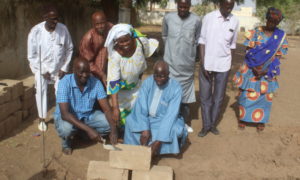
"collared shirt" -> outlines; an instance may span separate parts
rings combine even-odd
[[[53,32],[47,31],[45,27],[45,21],[38,24],[32,28],[28,36],[28,51],[27,57],[29,61],[30,67],[34,74],[40,71],[40,62],[42,63],[41,68],[41,73],[44,74],[48,72],[51,74],[56,74],[60,70],[67,72],[69,64],[70,63],[73,51],[73,46],[72,42],[71,37],[66,26],[58,22]]]
[[[198,43],[205,45],[205,49],[204,66],[207,71],[225,72],[230,70],[232,57],[231,54],[231,49],[236,49],[236,43],[238,32],[239,21],[235,16],[231,14],[226,18],[223,17],[220,10],[216,10],[207,14],[203,19],[202,24],[201,34]]]
[[[99,78],[100,78],[100,74],[102,73],[106,74],[108,57],[107,48],[104,47],[104,45],[107,35],[113,24],[109,22],[107,22],[107,27],[103,34],[103,35],[98,34],[95,29],[95,28],[90,29],[83,37],[80,43],[79,49],[80,53],[80,55],[89,61],[91,71],[93,75]]]
[[[57,91],[57,95],[56,100],[57,104],[56,111],[56,115],[60,115],[60,109],[58,104],[61,103],[69,103],[69,108],[70,112],[74,114],[78,119],[87,118],[93,111],[94,105],[96,101],[107,97],[106,93],[103,87],[103,86],[99,80],[92,76],[88,79],[86,86],[85,86],[83,91],[81,92],[78,86],[77,86],[74,74],[69,74],[64,76],[64,77],[59,83]]]

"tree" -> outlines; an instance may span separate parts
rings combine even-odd
[[[209,12],[213,11],[215,8],[216,10],[219,4],[220,0],[203,0],[201,4],[196,5],[193,9],[193,13],[194,12],[200,16],[203,16]],[[240,4],[244,2],[244,0],[236,0],[237,4]]]
[[[285,18],[284,21],[286,28],[291,32],[287,32],[293,34],[299,33],[300,29],[300,21],[299,23],[300,15],[299,11],[300,7],[300,1],[298,0],[257,0],[257,12],[256,14],[264,23],[265,19],[265,14],[267,10],[269,7],[273,7],[277,8],[281,10]]]
[[[152,11],[153,4],[159,4],[161,8],[162,6],[163,8],[167,6],[167,2],[168,4],[169,0],[136,0],[136,6],[140,8],[145,8],[149,2],[150,4],[150,11]]]
[[[202,5],[210,5],[208,4],[213,3],[215,8],[216,9],[220,1],[221,0],[203,0],[202,3]],[[238,3],[237,4],[243,3],[245,1],[243,0],[234,0]]]

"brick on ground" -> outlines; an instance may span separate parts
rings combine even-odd
[[[37,115],[37,108],[35,104],[34,106],[32,106],[29,110],[29,114],[30,116],[35,115]]]
[[[5,119],[11,114],[21,109],[21,105],[20,98],[16,98],[18,99],[15,99],[11,101],[0,105],[0,122]]]
[[[29,75],[25,76],[24,76],[19,79],[19,80],[23,82],[24,87],[33,87],[34,89],[35,83],[34,76],[33,75],[27,76]]]
[[[24,93],[22,97],[22,99],[23,101],[28,99],[35,98],[35,88],[33,87],[24,87]]]
[[[10,99],[15,99],[21,96],[22,94],[23,96],[24,91],[23,82],[18,80],[4,79],[0,81],[3,83],[5,83],[9,86],[2,86],[3,90],[9,91],[11,92],[11,96]]]
[[[25,120],[29,117],[29,111],[27,110],[23,110],[22,113],[22,119]]]
[[[7,90],[4,90],[4,86],[0,86],[0,105],[10,101],[11,99],[11,91],[6,89]]]
[[[132,180],[167,180],[173,180],[173,170],[171,167],[165,166],[153,166],[149,171],[133,170],[132,175]]]
[[[12,115],[11,115],[4,120],[5,121],[0,122],[0,138],[10,133],[15,130],[17,126],[21,123],[22,119],[22,113],[23,112],[19,111],[17,112]]]
[[[22,110],[27,110],[31,108],[33,105],[34,107],[36,100],[35,102],[35,97],[31,97],[33,98],[25,99],[22,101]]]
[[[111,180],[128,180],[128,170],[122,169],[112,168],[109,166],[109,162],[99,161],[90,161],[89,164],[87,174],[87,180],[96,180],[100,179]]]
[[[151,148],[143,146],[137,146],[131,145],[119,144],[115,146],[121,149],[121,151],[110,151],[109,154],[109,158],[110,166],[116,168],[126,169],[135,170],[148,170],[150,169],[151,161]]]

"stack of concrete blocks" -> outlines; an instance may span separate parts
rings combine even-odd
[[[173,180],[173,171],[171,167],[165,166],[151,166],[151,148],[143,146],[137,146],[120,144],[116,146],[118,150],[111,150],[109,153],[109,162],[101,161],[90,161],[87,174],[87,180],[97,180],[101,179],[110,180]]]
[[[28,76],[18,80],[4,79],[0,80],[1,83],[0,88],[0,139],[14,130],[24,121],[29,119],[33,119],[37,117],[37,111],[35,97],[34,76]],[[55,102],[54,88],[53,87],[48,90],[50,100]]]

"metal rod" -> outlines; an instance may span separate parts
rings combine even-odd
[[[45,149],[45,136],[44,127],[45,129],[44,125],[45,125],[44,119],[43,116],[44,118],[43,109],[43,95],[42,86],[43,88],[42,83],[42,70],[41,53],[41,45],[39,45],[39,54],[40,70],[40,86],[41,98],[40,96],[41,102],[40,101],[41,105],[41,114],[42,118],[39,118],[41,122],[38,123],[42,123],[42,130],[43,128],[42,135],[42,153],[43,169],[43,174],[44,174],[46,170]]]

